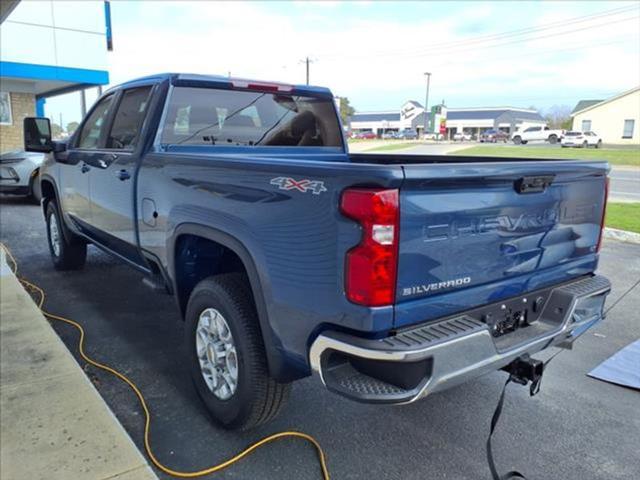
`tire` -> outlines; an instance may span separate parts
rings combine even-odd
[[[231,273],[206,278],[197,284],[190,296],[186,310],[185,343],[190,371],[197,392],[214,420],[226,429],[248,430],[270,421],[279,413],[288,398],[291,385],[276,382],[269,374],[264,344],[260,330],[257,315],[246,275]],[[220,375],[226,374],[226,378],[234,379],[235,371],[235,389],[233,382],[221,381]],[[219,363],[216,374],[209,376],[210,367]],[[220,352],[223,348],[227,353],[222,359],[210,351]],[[220,328],[220,317],[224,322]],[[236,358],[231,363],[228,358]],[[228,356],[230,352],[234,353],[233,357]]]
[[[555,135],[550,135],[548,138],[548,142],[551,144],[556,144],[558,140],[558,137]]]
[[[46,214],[47,239],[52,260],[55,269],[61,271],[82,269],[86,261],[86,243],[76,238],[65,238],[70,236],[69,232],[65,237],[63,224],[61,220],[56,202],[53,200],[48,203]]]
[[[589,146],[587,141],[584,141],[582,145],[584,147],[582,148],[588,149]]]
[[[529,141],[523,140],[521,142],[522,145],[526,145],[528,142]]]
[[[596,143],[595,148],[598,149],[602,147],[602,140],[600,140]]]
[[[514,144],[518,145],[522,143],[522,140],[520,136],[515,136],[513,139]]]
[[[41,189],[41,185],[39,181],[39,175],[37,172],[31,176],[29,188],[29,199],[34,203],[40,205],[42,197]]]

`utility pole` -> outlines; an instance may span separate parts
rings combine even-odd
[[[427,77],[426,90],[425,102],[424,111],[424,126],[423,133],[425,140],[426,138],[428,122],[428,106],[429,96],[430,80],[431,74],[430,72],[426,72],[423,74]]]
[[[314,62],[314,60],[310,59],[308,56],[304,58],[306,59],[300,61],[300,63],[305,63],[306,69],[306,84],[309,85],[309,76],[310,78],[309,72],[310,68],[310,64]]]

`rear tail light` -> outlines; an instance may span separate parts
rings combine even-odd
[[[352,302],[367,306],[377,306],[390,305],[395,302],[396,279],[398,255],[399,209],[399,193],[397,189],[383,189],[354,188],[343,191],[340,208],[344,215],[357,221],[362,226],[362,237],[360,243],[347,253],[345,271],[345,290],[347,298]]]
[[[600,226],[600,230],[596,250],[596,252],[599,252],[601,248],[604,229],[605,227],[605,222],[606,210],[608,199],[610,184],[610,180],[608,175],[605,180],[605,184],[604,201],[601,220]]]

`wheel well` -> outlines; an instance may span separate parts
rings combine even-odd
[[[186,234],[177,238],[174,255],[176,296],[182,313],[184,315],[189,297],[194,287],[202,280],[210,276],[225,273],[238,272],[247,275],[247,271],[240,257],[231,249],[217,242],[196,235]]]
[[[48,202],[56,197],[55,189],[53,185],[50,181],[46,180],[41,180],[41,191],[43,202],[42,200],[42,205],[44,213],[46,213]]]

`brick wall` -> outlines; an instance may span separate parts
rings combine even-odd
[[[12,113],[12,125],[0,125],[0,153],[13,150],[24,148],[23,129],[23,119],[28,116],[35,116],[35,95],[27,93],[10,92],[11,107]]]

